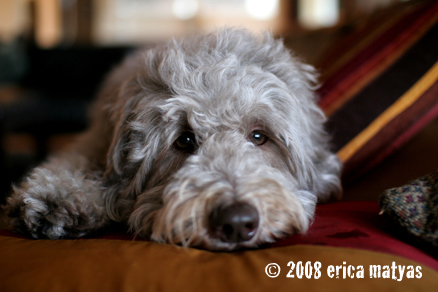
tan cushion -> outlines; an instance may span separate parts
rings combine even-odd
[[[194,249],[185,249],[173,246],[142,241],[133,241],[98,239],[68,240],[34,240],[0,236],[0,291],[103,291],[107,292],[140,291],[353,291],[435,291],[438,287],[438,272],[421,265],[421,279],[406,279],[406,270],[411,264],[414,268],[420,264],[396,256],[354,249],[301,245],[228,253],[217,253]],[[295,278],[286,278],[287,273],[291,269],[287,265],[289,261],[305,263],[309,260],[313,267],[316,261],[321,263],[321,277],[317,279],[297,279],[294,269]],[[369,279],[369,265],[391,265],[392,262],[405,267],[405,274],[401,281],[389,279]],[[346,279],[327,276],[327,266],[341,264],[356,266],[364,265],[364,279]],[[265,273],[265,267],[270,263],[278,263],[281,268],[280,275],[276,278],[269,278]]]

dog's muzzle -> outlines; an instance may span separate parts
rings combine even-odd
[[[210,227],[213,235],[222,241],[227,242],[238,243],[248,241],[252,239],[256,233],[259,223],[259,216],[257,210],[252,206],[246,203],[236,203],[225,207],[220,207],[213,210],[210,217]]]

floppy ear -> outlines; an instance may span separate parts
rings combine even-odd
[[[130,124],[134,118],[133,115],[134,108],[137,102],[136,97],[137,93],[130,79],[121,85],[119,90],[115,93],[119,95],[117,99],[121,104],[113,105],[110,121],[113,125],[113,130],[112,137],[107,156],[107,165],[105,173],[105,177],[111,174],[121,178],[123,177],[132,176],[132,167],[128,160],[130,149],[133,145],[133,138],[139,135],[131,129]]]
[[[113,88],[109,94],[113,95],[109,99],[109,103],[103,106],[109,111],[109,118],[113,128],[112,139],[108,150],[106,171],[105,176],[110,177],[111,175],[122,179],[135,180],[135,175],[141,166],[143,174],[149,169],[151,161],[144,162],[147,157],[152,158],[159,147],[156,141],[158,135],[152,129],[159,127],[161,120],[161,115],[156,106],[156,102],[169,95],[168,88],[160,82],[158,71],[160,57],[157,57],[158,53],[154,51],[150,50],[145,52],[140,51],[128,59],[126,63],[115,71],[114,78],[120,84],[117,88]],[[132,182],[136,184],[136,189],[138,192],[141,187],[140,182]],[[123,74],[123,70],[131,70],[131,74]],[[122,70],[122,74],[117,73]],[[146,145],[147,141],[151,144]],[[118,80],[122,78],[121,82]]]
[[[325,129],[326,116],[318,105],[319,96],[315,92],[318,86],[317,82],[318,75],[313,66],[306,64],[299,60],[295,59],[295,63],[302,83],[308,93],[308,97],[311,102],[308,105],[310,109],[309,113],[312,124],[312,130],[309,136],[312,141],[313,148],[310,152],[315,176],[312,182],[313,189],[318,198],[318,202],[326,202],[332,198],[339,199],[342,197],[341,175],[342,169],[342,163],[336,154],[331,151],[330,147],[330,137]]]
[[[332,197],[339,199],[342,194],[342,189],[340,179],[342,164],[338,157],[334,153],[330,151],[330,139],[325,130],[324,125],[326,118],[324,114],[317,104],[318,98],[316,92],[318,75],[313,66],[306,64],[296,57],[286,48],[281,40],[274,40],[272,36],[268,34],[262,40],[271,47],[265,55],[264,61],[262,68],[272,73],[285,83],[291,94],[295,96],[304,109],[302,113],[306,115],[303,119],[302,125],[306,127],[306,133],[305,138],[310,140],[305,145],[312,145],[301,151],[307,155],[307,159],[303,160],[301,169],[305,171],[304,177],[308,179],[308,188],[318,196],[318,200],[322,202],[328,200]],[[298,146],[291,143],[292,148]]]
[[[139,97],[139,87],[136,83],[136,72],[124,64],[111,73],[107,79],[100,93],[96,106],[95,118],[98,123],[106,123],[101,128],[109,129],[108,133],[110,141],[106,153],[106,166],[104,170],[103,177],[105,188],[105,199],[107,211],[112,220],[117,221],[124,220],[134,199],[133,187],[129,187],[132,183],[132,179],[139,167],[141,162],[131,160],[130,157],[132,150],[142,139],[137,131],[132,129],[131,124],[134,118],[135,109],[138,103]]]

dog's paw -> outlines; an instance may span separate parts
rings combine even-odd
[[[85,236],[92,228],[96,220],[90,216],[86,210],[82,210],[80,206],[71,201],[51,199],[49,195],[42,198],[38,198],[32,197],[27,194],[20,195],[9,198],[7,204],[4,208],[6,215],[10,218],[10,222],[12,229],[35,238],[47,238],[51,239],[70,238],[75,238]]]
[[[76,238],[81,237],[103,226],[108,220],[100,197],[95,194],[99,192],[99,187],[94,183],[88,180],[85,180],[83,176],[61,174],[55,175],[54,173],[44,169],[36,169],[31,176],[24,182],[20,188],[14,187],[12,196],[7,199],[7,203],[3,208],[8,217],[12,229],[19,232],[34,238],[47,238],[51,239],[70,238]]]

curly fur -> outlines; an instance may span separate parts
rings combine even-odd
[[[316,203],[341,194],[340,179],[341,162],[328,148],[328,139],[323,127],[325,117],[316,104],[316,97],[313,91],[316,83],[315,70],[291,55],[280,40],[275,40],[269,33],[257,38],[245,30],[226,29],[182,40],[174,40],[164,45],[135,53],[109,75],[94,106],[90,128],[69,151],[36,168],[12,194],[4,208],[11,219],[14,228],[35,238],[62,238],[81,237],[114,221],[125,222],[135,234],[161,242],[203,247],[214,250],[230,250],[242,247],[255,247],[292,233],[306,231],[313,216]],[[259,215],[259,226],[255,235],[250,240],[238,243],[226,242],[214,236],[209,227],[209,215],[216,207],[229,205],[234,202],[244,202],[254,207]],[[195,148],[189,153],[174,146],[178,137],[187,132],[193,133],[196,143]],[[268,136],[268,142],[258,147],[247,138],[255,129]]]

